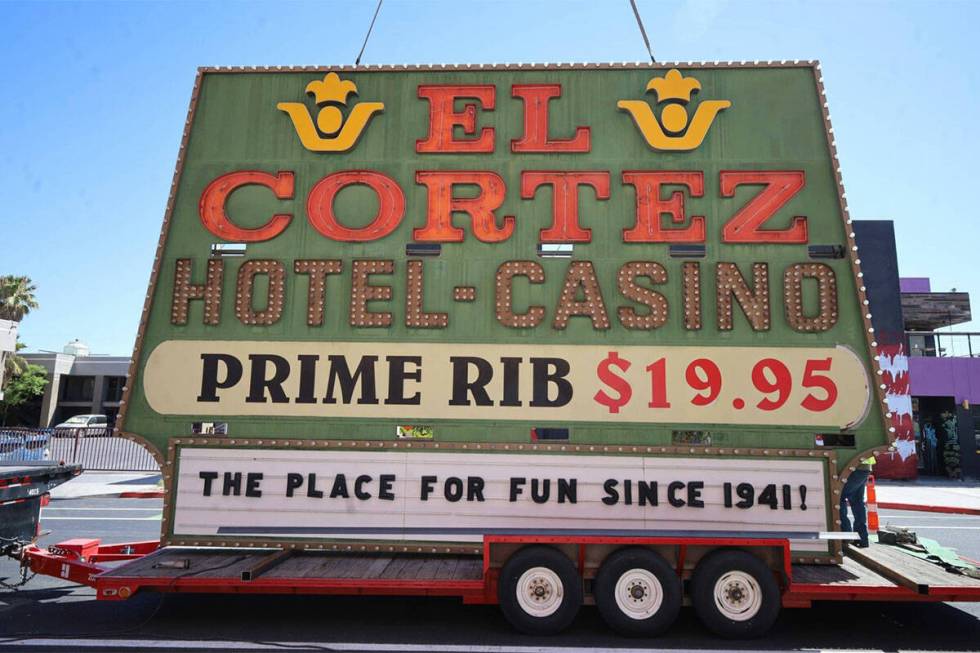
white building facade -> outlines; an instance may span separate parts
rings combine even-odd
[[[75,415],[84,414],[106,414],[110,426],[114,423],[120,404],[130,361],[130,357],[91,355],[88,346],[76,339],[66,345],[61,353],[52,352],[32,353],[21,355],[30,363],[45,368],[49,382],[45,389],[41,407],[38,426],[43,427],[53,426]]]

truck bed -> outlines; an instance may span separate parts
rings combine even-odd
[[[37,535],[42,498],[47,496],[51,489],[67,481],[81,473],[81,467],[77,465],[67,465],[52,461],[20,461],[16,462],[0,462],[0,555],[16,550],[22,544],[31,542]]]
[[[54,461],[45,461],[6,461],[0,462],[0,487],[7,488],[10,493],[9,499],[22,498],[29,495],[12,492],[13,488],[22,488],[32,484],[46,483],[47,490],[66,481],[81,473],[81,466],[74,464],[65,464]]]

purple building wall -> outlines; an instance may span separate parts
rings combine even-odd
[[[957,404],[967,399],[971,404],[980,404],[980,361],[974,358],[958,357],[916,357],[909,357],[911,392],[913,396],[953,397]]]
[[[900,292],[905,293],[926,293],[931,292],[931,284],[929,278],[915,277],[904,277],[899,279],[900,285]]]

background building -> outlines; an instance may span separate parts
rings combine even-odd
[[[901,279],[901,297],[909,345],[909,364],[912,400],[919,454],[918,469],[923,474],[955,476],[955,465],[950,463],[950,445],[955,442],[959,447],[960,466],[964,475],[975,477],[980,476],[980,411],[976,408],[980,401],[980,340],[977,333],[952,331],[951,326],[971,321],[969,294],[952,291],[933,292],[928,278]]]
[[[877,475],[887,478],[915,478],[919,475],[980,477],[980,411],[976,407],[980,400],[980,333],[952,332],[952,326],[971,321],[969,294],[953,290],[934,293],[928,278],[903,278],[899,276],[893,222],[881,220],[854,221],[855,234],[859,246],[881,367],[896,437],[895,450],[879,459]]]
[[[91,355],[88,346],[76,339],[66,345],[61,353],[49,352],[21,354],[28,362],[46,368],[49,381],[44,394],[32,409],[32,413],[37,415],[36,425],[43,427],[53,426],[75,415],[84,414],[105,414],[111,427],[118,412],[129,363],[129,357]]]

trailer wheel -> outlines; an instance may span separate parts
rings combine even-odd
[[[531,546],[522,549],[510,557],[501,570],[498,587],[498,598],[501,609],[510,624],[516,629],[529,635],[544,635],[557,633],[569,626],[577,614],[583,599],[582,583],[575,566],[569,558],[554,548],[543,546]]]
[[[594,582],[594,595],[599,612],[608,625],[619,633],[628,636],[651,636],[660,634],[672,625],[678,615],[682,602],[682,588],[678,576],[665,560],[656,552],[641,548],[625,548],[612,554],[602,563]]]
[[[752,638],[761,636],[769,630],[777,618],[780,608],[780,591],[771,571],[765,563],[758,558],[744,551],[718,551],[707,556],[696,567],[691,582],[692,601],[697,615],[703,624],[717,635],[728,638]]]

